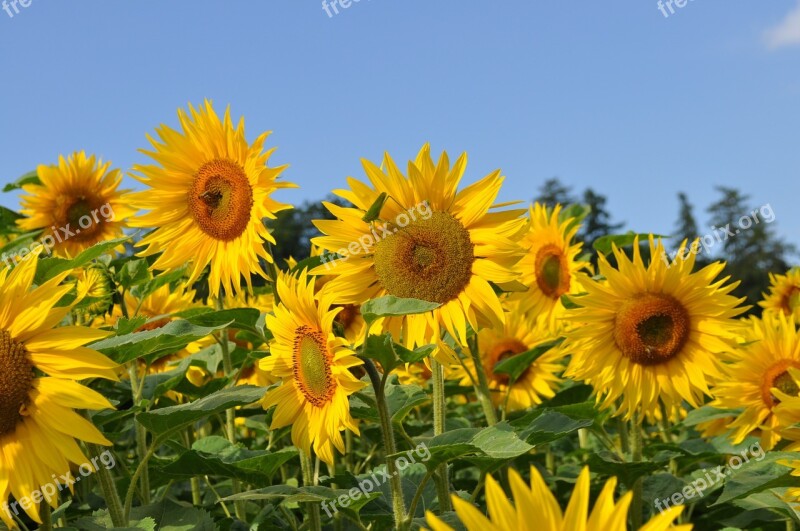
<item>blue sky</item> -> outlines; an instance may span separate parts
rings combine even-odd
[[[161,123],[176,125],[176,108],[210,97],[219,108],[230,103],[234,116],[245,116],[249,138],[272,129],[269,144],[279,147],[272,161],[291,164],[284,176],[302,187],[277,196],[290,202],[321,198],[330,189],[343,186],[347,175],[362,176],[360,157],[376,160],[387,150],[398,160],[407,160],[428,140],[435,151],[469,152],[468,182],[500,167],[508,178],[501,199],[530,199],[544,179],[556,176],[579,189],[590,186],[607,195],[616,220],[637,231],[671,232],[677,213],[676,192],[685,191],[700,209],[715,199],[714,185],[736,186],[752,195],[753,205],[771,204],[779,234],[800,245],[800,138],[800,4],[796,1],[692,0],[665,18],[654,0],[564,1],[362,0],[330,18],[317,0],[123,2],[30,0],[13,18],[0,10],[0,180],[5,183],[61,154],[85,148],[126,169],[146,158],[136,150],[147,146],[145,136]],[[16,196],[5,193],[0,203],[16,208]]]

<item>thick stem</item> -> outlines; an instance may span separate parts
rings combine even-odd
[[[489,426],[494,426],[497,422],[497,417],[495,408],[491,398],[491,393],[489,389],[488,381],[478,347],[477,336],[474,336],[468,340],[470,353],[474,364],[477,375],[477,380],[476,393],[480,402]]]
[[[444,384],[443,369],[440,363],[431,357],[430,361],[431,365],[433,390],[433,398],[434,436],[443,434],[445,430],[446,406]],[[439,503],[440,512],[448,512],[452,510],[450,496],[449,487],[448,468],[445,462],[436,469],[435,481]]]
[[[301,449],[299,453],[304,485],[308,487],[310,486],[314,486],[314,471],[310,456],[308,455]],[[309,513],[309,522],[311,531],[321,531],[321,521],[319,504],[314,502],[309,502],[307,506]]]
[[[141,393],[142,389],[138,375],[138,361],[134,360],[128,367],[130,382],[132,390],[132,396],[134,407],[138,406],[141,402]],[[141,460],[147,451],[147,442],[146,444],[147,433],[146,428],[134,420],[134,428],[137,453],[137,457]],[[145,469],[140,480],[141,490],[142,504],[146,505],[150,503],[150,494],[149,471]]]
[[[113,525],[117,527],[126,527],[128,523],[126,514],[123,510],[122,503],[113,478],[109,469],[104,466],[98,466],[96,472],[101,488]],[[102,451],[97,445],[91,444],[87,444],[87,448],[93,457],[97,457],[101,455]],[[134,491],[135,485],[131,483],[130,490]]]
[[[372,361],[364,358],[364,366],[373,386],[380,420],[386,458],[386,466],[390,479],[390,488],[392,496],[392,504],[396,529],[401,529],[405,520],[405,506],[400,475],[397,469],[395,461],[391,456],[397,453],[397,448],[384,388],[384,382]]]
[[[45,501],[41,503],[40,510],[40,516],[42,523],[39,528],[40,531],[50,531],[53,529],[52,520],[51,508],[48,502]]]
[[[631,456],[631,461],[635,463],[642,461],[643,451],[642,419],[638,413],[635,413],[631,421],[630,432]],[[640,529],[643,521],[643,506],[642,502],[643,488],[643,478],[639,478],[634,484],[633,489],[633,498],[631,504],[631,517],[633,529]]]

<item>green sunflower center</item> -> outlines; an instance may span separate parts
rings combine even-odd
[[[800,388],[797,383],[788,371],[790,367],[800,369],[800,362],[792,360],[782,360],[776,364],[765,372],[762,384],[762,398],[765,404],[770,408],[779,404],[780,400],[772,394],[772,389],[776,388],[783,393],[790,396],[800,396]]]
[[[506,385],[510,382],[508,374],[494,372],[494,370],[500,362],[514,357],[528,350],[527,346],[520,341],[514,338],[508,338],[495,344],[489,353],[489,358],[492,370],[490,376],[495,382]],[[529,369],[526,369],[517,380],[523,380]]]
[[[23,419],[23,412],[30,400],[30,392],[33,386],[34,375],[32,363],[24,346],[13,340],[8,332],[0,329],[0,436],[13,432],[17,425]]]
[[[784,295],[782,299],[781,305],[783,310],[786,315],[790,315],[794,312],[796,308],[800,307],[800,289],[796,286],[792,286]]]
[[[238,238],[248,226],[254,201],[252,188],[243,168],[230,160],[216,159],[202,165],[194,179],[189,196],[189,206],[191,215],[202,231],[217,240],[228,241]]]
[[[555,245],[548,245],[541,248],[537,253],[535,263],[536,282],[541,291],[547,296],[553,299],[557,299],[569,291],[570,285],[570,273],[567,261],[561,249]]]
[[[427,219],[419,219],[402,228],[396,228],[395,232],[377,244],[374,257],[376,273],[382,286],[392,295],[403,298],[414,298],[443,304],[455,298],[463,291],[470,281],[474,259],[474,246],[470,239],[469,233],[457,219],[445,212],[435,212]]]
[[[633,362],[646,367],[665,363],[680,353],[689,337],[690,329],[690,319],[687,310],[679,301],[669,295],[644,293],[624,301],[616,315],[614,333],[615,342],[623,354]]]
[[[93,239],[102,231],[101,224],[106,220],[99,211],[102,201],[90,195],[81,194],[73,198],[66,208],[62,225],[64,227],[68,226],[71,233],[70,238],[79,241],[88,241]]]
[[[331,357],[328,351],[325,338],[321,332],[304,325],[297,329],[295,333],[293,363],[295,380],[306,399],[315,406],[321,407],[330,402],[335,392],[335,385],[331,370]]]

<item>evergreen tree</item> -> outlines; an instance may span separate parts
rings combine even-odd
[[[539,190],[539,195],[533,201],[543,204],[549,208],[553,208],[556,204],[567,205],[576,203],[576,199],[572,195],[571,188],[562,184],[558,178],[554,177],[545,181]]]
[[[606,235],[616,233],[624,226],[624,223],[611,223],[611,213],[606,209],[607,197],[597,193],[592,188],[587,188],[584,192],[583,197],[583,203],[589,208],[589,212],[583,222],[578,237],[583,240],[585,249],[589,251],[593,250],[593,244],[599,238]]]
[[[679,192],[678,197],[680,208],[678,221],[676,225],[675,240],[676,245],[680,244],[682,241],[687,240],[691,244],[699,235],[698,225],[695,218],[693,205],[689,202],[688,197],[684,192]]]

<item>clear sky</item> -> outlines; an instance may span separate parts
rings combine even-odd
[[[607,195],[615,219],[638,231],[671,232],[677,215],[677,191],[685,191],[700,210],[715,198],[714,185],[736,186],[752,195],[753,205],[772,204],[779,234],[800,245],[800,5],[797,0],[690,0],[666,18],[654,0],[579,1],[361,0],[329,17],[318,0],[211,1],[205,0],[70,1],[26,0],[13,17],[0,10],[0,180],[5,183],[61,154],[85,148],[126,169],[147,159],[136,150],[147,146],[145,136],[161,123],[176,125],[176,108],[210,97],[219,108],[230,103],[234,116],[245,116],[249,138],[265,130],[275,131],[267,144],[279,147],[272,161],[291,164],[284,176],[302,188],[279,193],[278,198],[290,202],[322,198],[328,190],[343,186],[347,175],[363,176],[359,158],[377,160],[388,150],[399,162],[410,159],[427,140],[435,151],[469,152],[468,182],[500,167],[508,178],[501,199],[530,199],[544,179],[556,176],[579,189],[590,186]],[[16,196],[5,193],[0,203],[16,208]]]

